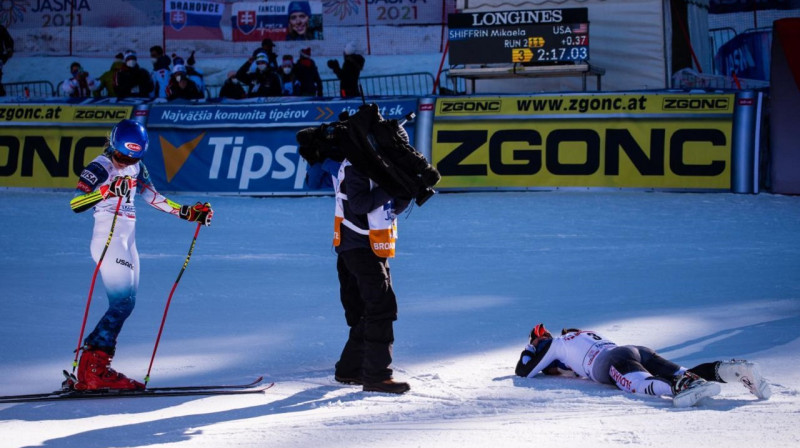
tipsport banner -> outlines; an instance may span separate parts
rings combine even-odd
[[[247,129],[173,130],[157,128],[150,130],[150,149],[144,159],[154,183],[163,191],[178,191],[255,194],[289,193],[306,191],[305,178],[307,166],[297,152],[295,134],[301,128],[277,129]]]
[[[316,40],[323,40],[323,17],[322,2],[318,0],[304,1],[273,1],[257,3],[249,2],[233,3],[231,10],[232,38],[234,42],[255,41],[261,42],[265,37],[275,41]]]
[[[311,192],[305,182],[308,166],[298,153],[296,133],[306,127],[336,120],[341,111],[355,113],[360,102],[354,101],[314,102],[294,105],[194,106],[154,105],[150,110],[147,126],[150,137],[150,148],[145,156],[145,162],[156,185],[161,191],[207,192],[248,195],[305,194]],[[416,100],[382,100],[377,103],[385,118],[401,118],[416,108]],[[414,139],[414,126],[406,126],[410,139]]]
[[[331,101],[284,103],[268,104],[270,103],[222,104],[173,105],[167,104],[153,104],[149,112],[147,127],[216,128],[251,127],[311,126],[338,120],[339,113],[346,112],[354,115],[361,104],[361,100],[337,100]],[[416,110],[416,99],[383,99],[375,101],[382,116],[387,119],[401,119],[407,114]]]
[[[164,21],[165,38],[170,39],[188,39],[223,40],[221,24],[225,7],[223,2],[195,0],[191,1],[180,1],[170,0],[165,2]]]

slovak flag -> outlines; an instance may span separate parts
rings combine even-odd
[[[251,33],[256,27],[257,21],[257,15],[255,10],[243,10],[237,11],[236,20],[236,28],[244,34],[246,35]]]
[[[164,19],[165,37],[169,39],[216,40],[223,40],[221,23],[225,6],[223,2],[211,0],[189,0],[185,1],[175,1],[165,2]]]
[[[275,41],[282,41],[286,39],[288,10],[291,3],[289,0],[270,0],[266,2],[255,3],[246,1],[233,3],[231,7],[231,18],[232,38],[233,42],[260,41],[265,38],[269,38]]]
[[[170,11],[170,20],[169,22],[173,29],[180,31],[186,24],[186,13],[183,11]]]

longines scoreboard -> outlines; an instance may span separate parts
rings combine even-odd
[[[450,65],[501,63],[516,63],[545,64],[587,61],[589,57],[589,31],[588,8],[566,8],[560,9],[482,12],[452,14],[448,15]]]

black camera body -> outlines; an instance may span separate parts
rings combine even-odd
[[[345,157],[357,169],[379,185],[393,197],[414,200],[419,207],[435,194],[434,186],[442,179],[439,173],[409,142],[408,135],[397,120],[386,120],[380,114],[376,104],[364,104],[353,116],[341,115],[339,121],[301,130],[296,135],[300,155],[310,164],[322,162],[326,157],[341,162]]]

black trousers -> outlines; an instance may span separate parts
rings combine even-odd
[[[389,367],[392,361],[392,345],[394,341],[393,323],[397,318],[397,302],[393,291],[388,260],[377,256],[369,249],[354,249],[338,254],[337,268],[340,285],[340,296],[348,326],[350,327],[349,336],[336,367],[336,375],[351,378],[362,378],[364,382],[379,382],[392,378],[392,371]]]
[[[654,376],[665,380],[669,382],[680,368],[680,366],[662,357],[651,348],[640,346],[627,345],[616,347],[608,351],[607,362],[623,375],[629,373],[637,371],[642,371],[647,372]],[[609,378],[609,382],[613,385],[613,379]],[[608,371],[605,367],[606,376]]]

